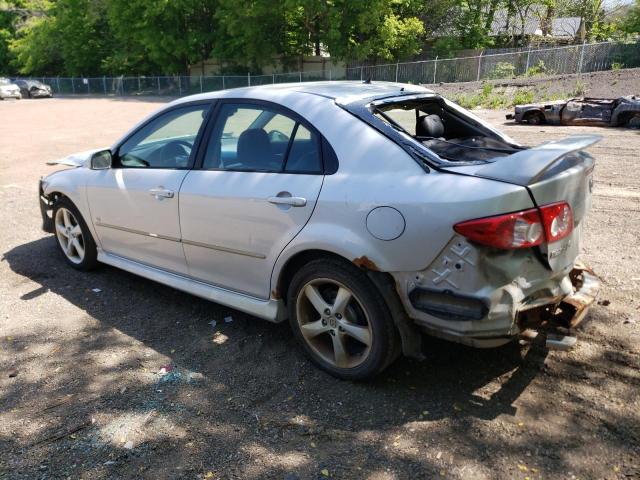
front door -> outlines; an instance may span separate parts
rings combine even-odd
[[[207,103],[179,107],[160,114],[131,135],[114,153],[114,160],[112,169],[94,172],[87,186],[87,191],[92,219],[102,248],[107,252],[177,273],[187,274],[187,267],[181,243],[178,202],[178,194],[180,187],[192,164],[197,136],[209,107]]]
[[[180,192],[180,216],[184,249],[190,274],[194,277],[209,283],[260,298],[268,298],[270,294],[270,278],[275,261],[284,248],[305,225],[312,213],[323,182],[323,175],[320,137],[314,129],[293,114],[272,106],[228,101],[220,106],[215,123],[206,135],[207,149],[202,160],[202,168],[191,171],[185,179]]]

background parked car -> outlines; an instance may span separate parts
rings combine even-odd
[[[559,101],[515,106],[515,113],[506,115],[506,119],[512,119],[519,123],[527,123],[531,125],[547,124],[556,125],[574,125],[617,126],[635,128],[640,128],[640,96],[626,96],[614,99],[594,98],[574,98],[567,101]]]
[[[31,80],[17,79],[13,81],[19,88],[23,98],[51,98],[53,95],[51,87],[41,82],[36,80]]]
[[[6,98],[11,98],[20,99],[22,98],[19,87],[11,82],[9,79],[0,77],[0,100],[4,100]]]

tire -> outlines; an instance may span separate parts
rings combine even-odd
[[[77,270],[84,271],[92,270],[98,266],[96,245],[91,233],[87,225],[79,211],[73,203],[66,197],[62,197],[55,204],[53,210],[54,234],[61,252],[67,263]]]
[[[541,113],[537,112],[527,114],[524,119],[528,124],[533,125],[540,125],[544,123],[544,117]]]
[[[364,380],[377,375],[395,360],[399,353],[399,336],[388,308],[379,292],[363,271],[339,259],[324,258],[311,261],[299,270],[293,277],[288,290],[287,302],[291,326],[295,336],[313,363],[333,376],[345,380]]]
[[[635,129],[639,129],[640,127],[640,113],[636,113],[636,114],[631,115],[629,119],[627,120],[626,125],[629,128]]]

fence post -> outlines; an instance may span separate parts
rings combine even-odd
[[[57,92],[58,94],[61,93],[60,87],[59,76],[58,76],[56,80],[57,86],[57,90],[58,90]]]
[[[140,76],[138,76],[138,92],[142,91],[141,90],[141,85]]]
[[[530,66],[530,58],[531,46],[530,44],[527,53],[526,66],[525,71],[525,75],[528,71]]]
[[[182,76],[178,75],[178,83],[179,91],[179,95],[180,97],[182,93],[181,84],[181,77]]]
[[[247,75],[248,81],[248,86],[251,86],[251,80],[250,71]]]
[[[329,73],[329,81],[333,80],[332,79],[332,71],[330,68]]]
[[[71,77],[72,93],[73,94],[75,94],[75,90],[74,77]]]
[[[364,66],[361,66],[360,76],[360,80],[363,81],[363,70]]]
[[[395,74],[395,83],[398,83],[398,76],[399,62],[396,63]]]
[[[105,96],[107,94],[106,81],[106,76],[103,76],[103,88]]]
[[[584,56],[584,53],[586,44],[586,40],[585,40],[582,45],[582,47],[579,59],[578,74],[581,74],[582,72]]]
[[[226,76],[222,75],[222,88],[223,90],[226,89],[225,86],[225,77]]]
[[[272,83],[275,84],[275,73],[272,73]]]
[[[203,77],[201,74],[199,78],[200,88],[200,93],[204,92],[203,91]]]
[[[299,81],[301,84],[302,80],[302,71],[299,71]]]
[[[478,59],[478,64],[477,77],[477,81],[481,80],[480,79],[481,73],[481,62],[484,51],[482,51],[479,56]]]
[[[433,84],[437,83],[436,82],[437,66],[438,59],[438,57],[437,55],[435,60],[434,67]]]

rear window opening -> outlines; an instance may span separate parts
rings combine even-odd
[[[440,97],[432,95],[427,97],[400,98],[371,103],[368,108],[371,114],[395,130],[405,134],[434,153],[441,159],[451,162],[486,162],[515,153],[525,148],[509,141],[464,113],[464,109],[457,108]]]

